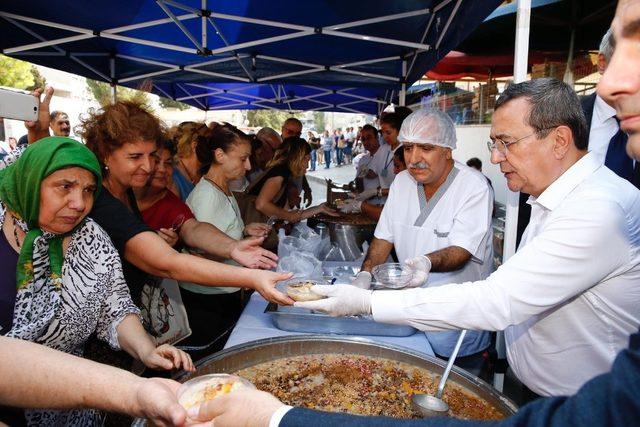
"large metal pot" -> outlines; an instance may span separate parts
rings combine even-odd
[[[322,223],[326,224],[329,231],[330,239],[331,243],[337,244],[340,248],[349,253],[353,252],[354,244],[357,249],[358,253],[352,260],[359,257],[364,241],[369,242],[373,239],[376,223],[372,221],[366,224],[352,224],[342,221],[340,217],[333,218],[329,217],[312,217],[307,220],[307,225],[315,230],[318,223]]]
[[[417,352],[387,344],[378,343],[364,338],[353,338],[337,337],[329,335],[299,335],[293,336],[264,339],[233,347],[205,358],[196,363],[197,372],[181,374],[177,379],[181,381],[206,374],[217,373],[232,373],[245,368],[280,358],[308,354],[324,354],[328,353],[353,354],[385,358],[407,363],[434,373],[438,375],[442,374],[446,365],[443,361]],[[506,416],[513,414],[517,411],[517,407],[512,401],[478,378],[454,366],[448,381],[452,381],[483,399],[487,401]]]

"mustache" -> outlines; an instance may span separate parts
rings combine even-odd
[[[410,169],[418,169],[423,170],[428,168],[428,165],[424,162],[418,162],[416,163],[410,163],[409,166]]]

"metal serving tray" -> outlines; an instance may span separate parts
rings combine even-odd
[[[301,308],[290,306],[281,306],[270,302],[264,312],[271,315],[274,326],[278,329],[293,332],[348,335],[383,336],[390,336],[401,337],[410,336],[417,332],[415,328],[405,325],[397,325],[375,322],[371,316],[333,317]]]

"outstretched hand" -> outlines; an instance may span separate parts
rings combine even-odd
[[[264,391],[254,390],[250,389],[232,393],[207,401],[198,407],[195,407],[189,410],[189,418],[194,421],[203,423],[208,422],[206,425],[218,427],[237,426],[268,427],[272,416],[278,409],[284,406],[282,402],[272,395]]]
[[[154,369],[161,369],[168,370],[181,368],[187,371],[196,371],[191,358],[191,357],[185,352],[167,344],[163,344],[155,348],[147,354],[141,357],[141,361],[148,367]]]
[[[264,271],[256,272],[257,276],[258,275],[255,286],[255,290],[261,294],[266,300],[282,305],[291,305],[295,302],[291,298],[277,290],[275,286],[278,282],[290,279],[294,275],[292,273]]]
[[[160,378],[151,378],[147,379],[142,379],[136,390],[135,397],[135,401],[130,403],[134,406],[130,414],[148,419],[155,426],[181,426],[185,424],[187,416],[186,410],[179,404],[176,396],[177,391],[181,384],[173,380]]]
[[[241,240],[236,242],[230,253],[231,258],[243,266],[256,269],[270,269],[276,267],[278,258],[276,254],[263,248],[260,246],[264,240],[264,237],[255,237]]]

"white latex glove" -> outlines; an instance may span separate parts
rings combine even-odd
[[[364,201],[359,201],[355,199],[347,199],[343,204],[338,207],[338,210],[344,213],[360,213],[361,211],[361,206],[363,202]]]
[[[351,283],[351,286],[354,286],[361,289],[368,289],[371,287],[372,277],[371,273],[370,273],[366,271],[360,271]]]
[[[358,201],[364,201],[374,197],[377,196],[377,188],[373,188],[365,190],[364,190],[360,193],[356,195],[355,199]]]
[[[327,298],[315,301],[303,302],[295,302],[294,306],[322,312],[334,317],[342,316],[361,315],[367,315],[371,314],[371,297],[372,291],[358,288],[350,285],[315,285],[311,287],[311,291],[320,295],[329,297]]]
[[[408,268],[412,270],[413,276],[411,280],[406,287],[408,288],[419,287],[423,285],[426,281],[428,277],[432,265],[430,259],[426,256],[420,256],[405,261],[404,263]]]

